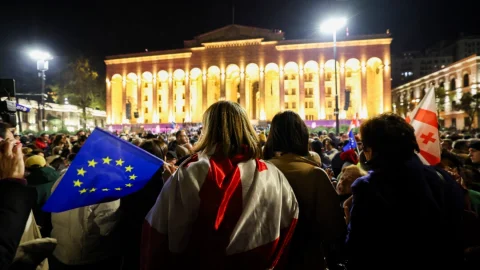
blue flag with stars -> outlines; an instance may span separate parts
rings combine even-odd
[[[349,133],[349,141],[345,146],[344,144],[343,150],[344,152],[349,150],[351,149],[356,150],[357,146],[357,145],[353,132],[353,130],[350,130]]]
[[[164,165],[162,160],[139,148],[128,142],[100,129],[96,128],[88,138],[75,158],[55,190],[45,204],[43,210],[47,212],[61,212],[81,207],[115,200],[123,197],[142,189],[156,172]]]

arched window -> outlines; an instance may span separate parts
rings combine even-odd
[[[463,77],[463,87],[468,87],[469,85],[469,75],[467,72]]]
[[[445,86],[443,81],[441,81],[439,85],[441,88],[444,88]]]
[[[453,79],[450,81],[450,91],[455,90],[456,90],[456,82],[455,78],[451,78]]]

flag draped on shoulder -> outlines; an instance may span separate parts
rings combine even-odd
[[[88,138],[68,169],[58,186],[43,207],[43,211],[50,212],[61,212],[81,207],[115,200],[135,192],[143,188],[154,174],[164,165],[162,160],[141,149],[126,141],[114,136],[103,130],[96,128]]]
[[[427,91],[425,96],[414,110],[406,117],[406,121],[414,127],[416,139],[420,149],[419,158],[426,164],[431,165],[435,165],[440,162],[441,152],[441,148],[439,139],[438,118],[435,100],[435,91],[433,88]]]
[[[279,264],[293,233],[298,217],[298,207],[296,198],[287,180],[279,170],[269,163],[256,159],[246,160],[240,155],[230,159],[203,153],[193,156],[183,163],[171,179],[167,181],[156,203],[147,216],[144,225],[142,241],[141,269],[272,269]]]

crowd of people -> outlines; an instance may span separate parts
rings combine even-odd
[[[433,166],[424,165],[416,154],[420,151],[412,126],[399,116],[387,113],[364,120],[355,137],[357,149],[343,149],[350,141],[347,133],[337,135],[323,131],[316,134],[311,133],[299,115],[291,111],[280,112],[272,120],[270,128],[264,131],[255,130],[243,109],[237,103],[221,101],[214,104],[205,112],[201,129],[181,129],[171,134],[162,134],[123,132],[114,134],[165,161],[164,165],[142,190],[117,200],[78,208],[60,213],[48,213],[41,210],[89,136],[88,132],[80,131],[75,136],[42,134],[37,138],[31,135],[19,136],[7,123],[0,123],[0,269],[189,269],[194,267],[205,269],[480,269],[480,134],[468,136],[455,132],[440,133],[441,141],[436,141],[442,149],[441,162]]]

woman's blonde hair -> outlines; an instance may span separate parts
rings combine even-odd
[[[209,107],[203,116],[203,124],[202,135],[199,141],[195,147],[196,152],[204,150],[210,151],[218,147],[222,147],[219,149],[226,157],[231,157],[237,154],[244,154],[249,158],[259,158],[261,155],[261,150],[259,147],[259,141],[257,136],[244,109],[239,104],[228,101],[219,101]],[[245,147],[248,147],[248,152],[245,153]]]

